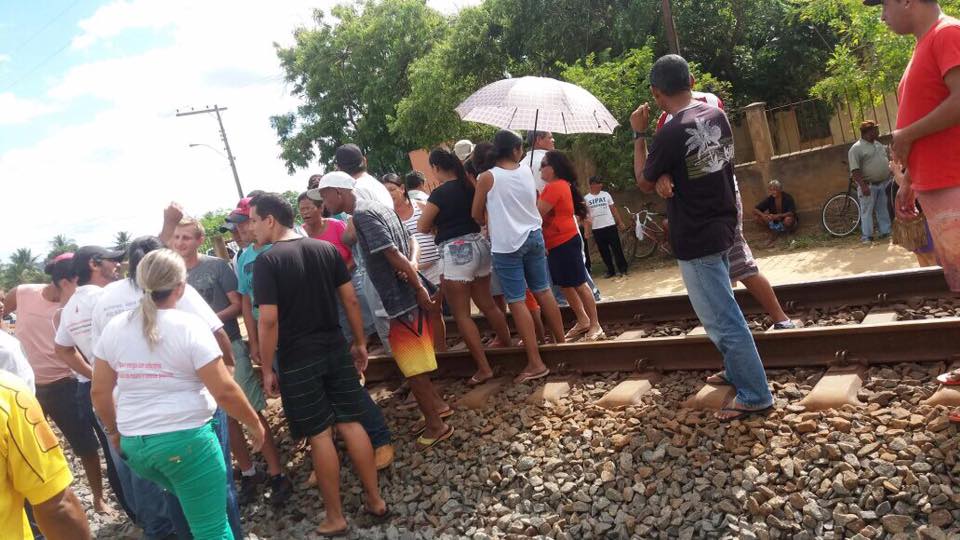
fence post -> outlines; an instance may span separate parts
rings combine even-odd
[[[750,135],[754,151],[754,156],[757,163],[762,164],[769,163],[774,155],[774,151],[772,135],[770,131],[770,127],[765,114],[766,102],[755,102],[745,107],[745,114]]]

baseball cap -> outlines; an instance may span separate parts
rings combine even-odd
[[[356,182],[349,174],[341,171],[335,171],[326,174],[321,178],[316,188],[307,191],[307,197],[315,201],[321,201],[322,197],[320,193],[321,189],[331,188],[346,189],[353,190]]]
[[[466,160],[472,152],[475,146],[472,141],[464,139],[456,142],[454,146],[454,152],[457,157],[462,161]]]
[[[225,220],[229,223],[241,223],[247,221],[250,216],[250,203],[253,197],[246,197],[239,200],[236,207],[236,208],[231,212]]]
[[[221,233],[234,232],[236,229],[236,223],[227,221],[219,227],[218,230]]]
[[[351,143],[343,145],[337,148],[335,152],[335,163],[338,169],[351,174],[358,171],[362,168],[364,161],[363,153],[357,145]]]
[[[881,5],[883,2],[883,0],[864,0],[862,5],[868,6],[872,6]]]
[[[124,251],[116,250],[110,250],[103,247],[90,245],[81,247],[77,250],[72,258],[74,270],[79,273],[79,269],[85,267],[92,260],[104,260],[119,261],[123,259],[125,255]]]

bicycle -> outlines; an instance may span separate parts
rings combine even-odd
[[[630,256],[632,260],[640,260],[650,256],[658,249],[665,254],[672,257],[672,251],[666,231],[656,218],[664,215],[649,210],[649,205],[645,205],[643,209],[637,213],[632,212],[628,206],[623,207],[628,214],[633,216],[634,228],[634,240],[630,250]]]
[[[860,206],[857,194],[858,188],[851,173],[849,177],[847,190],[834,195],[827,200],[822,209],[822,224],[828,233],[836,237],[845,237],[857,230],[860,224]]]

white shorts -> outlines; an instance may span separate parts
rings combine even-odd
[[[489,241],[479,233],[472,233],[443,242],[439,246],[441,253],[443,280],[467,283],[471,282],[478,278],[489,276],[492,269],[492,260],[491,249]]]

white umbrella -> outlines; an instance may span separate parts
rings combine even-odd
[[[567,134],[574,133],[594,133],[611,134],[619,124],[599,100],[586,90],[573,84],[549,78],[528,76],[526,77],[505,79],[489,84],[473,94],[457,107],[456,111],[463,120],[486,124],[505,129],[544,131]]]

